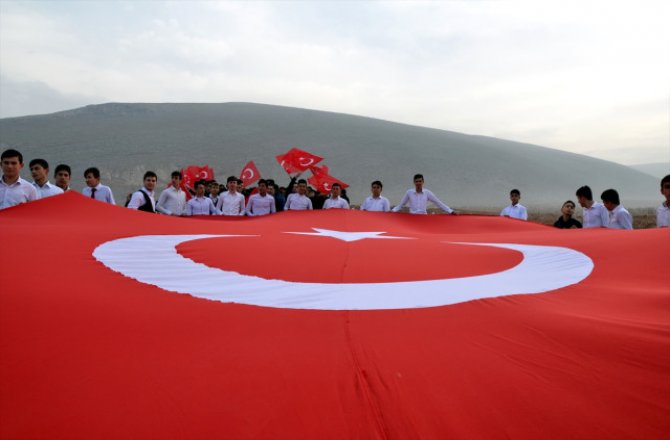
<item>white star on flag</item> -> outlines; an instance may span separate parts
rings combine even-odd
[[[387,232],[351,232],[331,230],[326,229],[312,228],[315,232],[284,232],[288,234],[305,235],[319,236],[336,238],[343,241],[350,242],[366,239],[413,239],[410,237],[383,236],[379,235]]]

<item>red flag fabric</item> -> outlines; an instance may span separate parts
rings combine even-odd
[[[200,180],[215,180],[214,171],[209,165],[199,166],[195,165],[191,165],[181,170],[182,175],[182,179],[181,188],[188,193],[187,188],[193,189],[196,182]]]
[[[329,175],[329,168],[325,164],[320,166],[316,165],[309,168],[311,172],[312,172],[314,176],[318,176]]]
[[[278,162],[288,174],[291,174],[304,171],[308,169],[324,159],[306,151],[294,147],[284,154],[276,156]]]
[[[391,214],[343,210],[287,212],[258,218],[212,221],[154,215],[104,204],[71,192],[0,211],[2,231],[0,310],[0,438],[97,439],[145,438],[285,438],[289,439],[406,438],[463,439],[507,438],[664,439],[670,430],[670,275],[666,266],[670,230],[561,230],[500,217]],[[286,249],[302,249],[317,264],[301,263],[300,253],[287,264]]]
[[[244,167],[240,173],[240,179],[242,180],[245,187],[249,187],[252,184],[260,179],[261,177],[260,173],[253,161],[249,161]]]
[[[314,187],[319,192],[323,194],[327,194],[331,191],[333,183],[339,183],[342,188],[347,188],[349,185],[338,179],[334,177],[327,174],[320,174],[322,173],[314,175],[308,179],[308,183]]]

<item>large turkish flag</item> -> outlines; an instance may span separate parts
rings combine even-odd
[[[69,193],[0,211],[1,244],[0,327],[0,437],[4,439],[237,438],[337,439],[616,438],[662,439],[670,430],[670,274],[666,267],[670,230],[558,230],[536,224],[498,217],[391,214],[340,210],[284,213],[256,218],[216,221],[162,216],[116,207]]]

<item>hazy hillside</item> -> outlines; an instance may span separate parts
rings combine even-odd
[[[522,202],[529,207],[558,206],[566,199],[573,198],[576,187],[588,183],[597,195],[606,188],[618,188],[626,206],[655,206],[659,199],[657,179],[628,167],[605,161],[528,144],[407,125],[351,115],[248,103],[198,104],[127,104],[109,103],[46,115],[0,119],[0,141],[2,148],[15,147],[27,158],[44,157],[54,166],[62,161],[73,166],[74,188],[83,187],[82,173],[87,166],[95,165],[102,169],[104,180],[113,187],[118,200],[140,184],[143,172],[148,169],[156,170],[165,184],[171,170],[190,164],[208,164],[215,169],[220,180],[231,174],[237,174],[248,160],[254,159],[264,177],[273,177],[281,184],[289,179],[273,158],[294,145],[323,156],[333,175],[351,184],[350,195],[353,203],[360,203],[368,193],[369,182],[378,178],[385,183],[384,192],[395,205],[411,183],[412,174],[420,172],[426,176],[426,185],[448,204],[455,207],[502,208],[507,202],[509,189],[516,187],[522,191]]]
[[[661,162],[659,163],[655,163],[641,164],[632,166],[630,167],[634,169],[650,175],[660,179],[669,174],[670,174],[670,162]],[[668,154],[670,155],[670,151]]]

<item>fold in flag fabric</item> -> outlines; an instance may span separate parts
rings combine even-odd
[[[307,169],[323,160],[323,158],[303,150],[294,147],[284,154],[276,156],[276,160],[289,175],[294,173],[306,171]]]
[[[0,308],[0,439],[235,438],[360,439],[559,439],[662,439],[670,430],[670,273],[666,268],[670,230],[562,230],[501,217],[391,214],[344,210],[288,212],[257,218],[207,220],[162,216],[116,207],[70,193],[0,210],[2,233]]]
[[[253,161],[249,161],[244,167],[240,173],[240,179],[242,180],[245,187],[249,186],[260,179],[261,177],[260,173]]]

